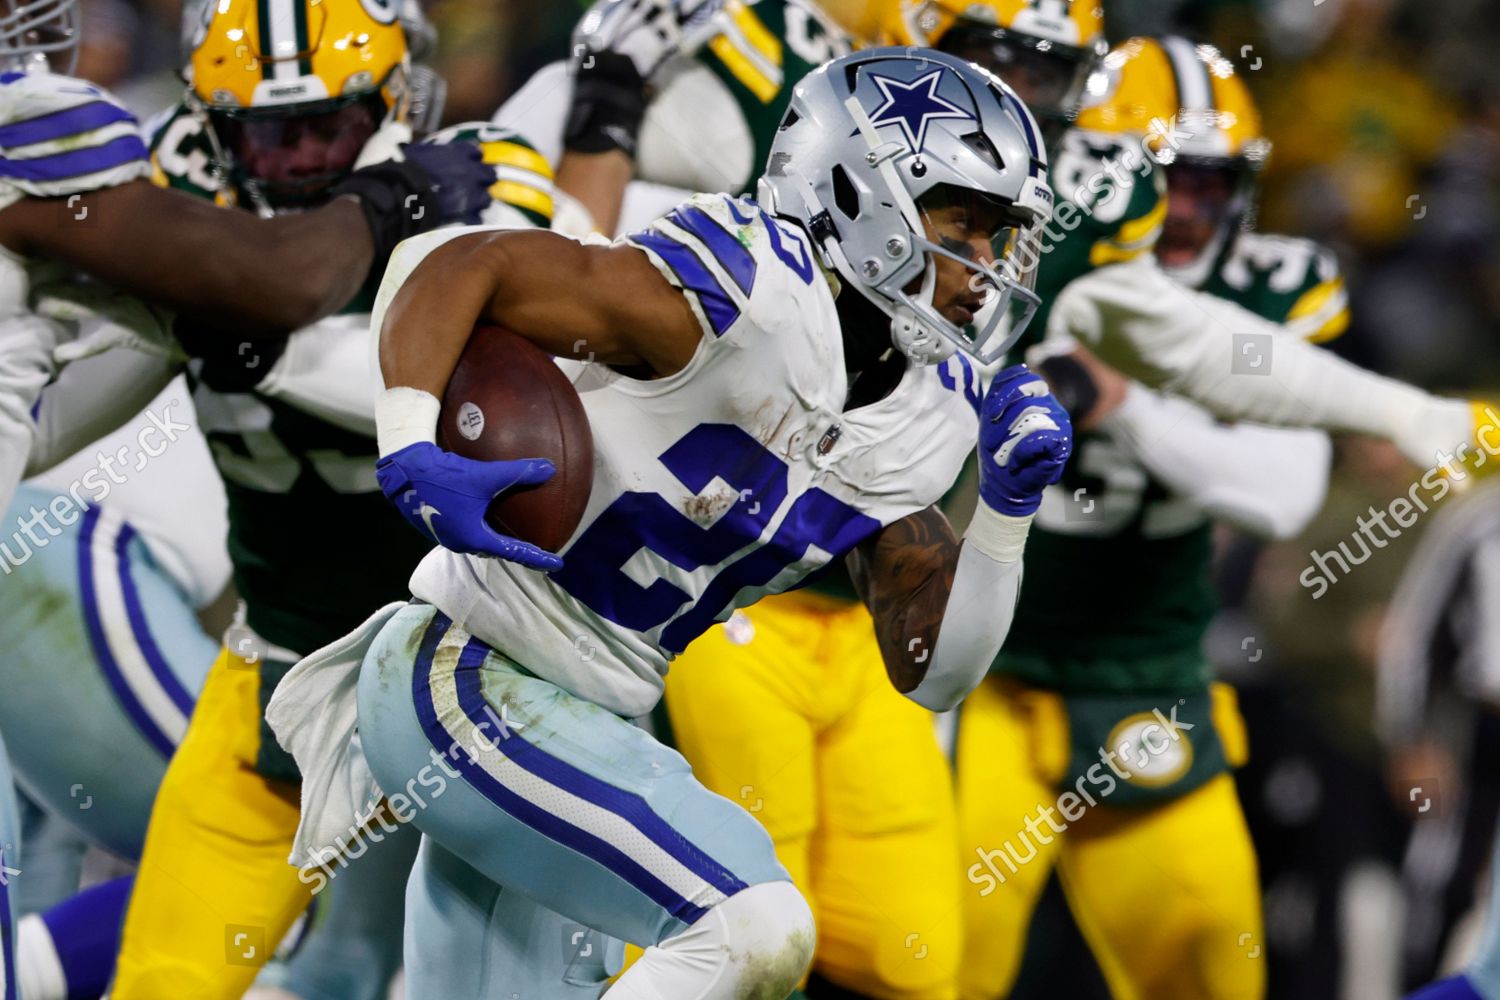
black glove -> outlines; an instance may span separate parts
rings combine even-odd
[[[404,239],[450,223],[476,224],[482,212],[492,201],[489,190],[496,180],[494,168],[483,163],[479,146],[465,142],[439,144],[403,144],[404,161],[387,161],[356,170],[332,188],[332,196],[349,195],[357,196],[375,243],[374,272],[381,273],[394,247]]]
[[[173,332],[185,351],[195,359],[191,366],[197,378],[211,389],[225,393],[245,393],[255,388],[285,351],[287,343],[285,338],[241,340],[226,336],[221,328],[199,323],[180,316],[174,320]]]
[[[1047,358],[1037,365],[1037,370],[1046,380],[1053,395],[1076,423],[1086,418],[1098,402],[1099,396],[1098,389],[1085,367],[1069,355],[1055,355]]]
[[[572,101],[564,133],[564,142],[566,150],[584,153],[601,153],[619,149],[634,158],[641,123],[647,106],[644,80],[632,59],[618,52],[601,51],[587,54],[577,65]]]

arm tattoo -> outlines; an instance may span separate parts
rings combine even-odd
[[[890,678],[899,692],[909,692],[918,685],[926,673],[955,574],[960,543],[948,521],[936,507],[930,507],[891,524],[851,552],[847,560],[856,588],[874,617],[878,643]]]

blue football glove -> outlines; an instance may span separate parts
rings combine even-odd
[[[1482,996],[1475,988],[1466,976],[1460,975],[1431,984],[1411,995],[1406,1000],[1483,1000]]]
[[[494,201],[489,189],[497,182],[495,167],[483,163],[480,146],[464,141],[455,142],[406,144],[401,147],[405,159],[420,168],[430,183],[430,193],[437,215],[434,226],[455,223],[472,225],[481,222],[481,213]]]
[[[1072,429],[1068,414],[1048,390],[1047,383],[1024,365],[1016,365],[997,374],[982,402],[979,435],[980,491],[982,500],[996,512],[1011,516],[1028,516],[1038,509],[1044,488],[1059,481],[1072,447]]]
[[[544,572],[562,569],[563,559],[534,545],[496,532],[484,518],[491,501],[513,487],[539,484],[551,478],[555,471],[552,462],[542,459],[507,461],[477,461],[448,452],[429,442],[415,443],[379,459],[376,466],[377,478],[384,493],[412,525],[447,549],[462,553],[495,556]]]

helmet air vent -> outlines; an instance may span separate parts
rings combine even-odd
[[[856,220],[860,215],[859,195],[845,168],[840,164],[835,164],[831,170],[835,207],[850,221]]]

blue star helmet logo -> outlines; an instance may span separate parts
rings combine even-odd
[[[908,143],[915,152],[922,152],[929,123],[935,120],[959,119],[977,122],[975,115],[936,94],[945,70],[940,67],[910,82],[871,73],[870,78],[880,90],[885,102],[872,114],[871,121],[874,126],[899,125]]]

